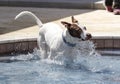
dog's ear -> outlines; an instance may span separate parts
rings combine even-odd
[[[72,24],[67,22],[61,21],[62,24],[67,28],[69,28],[71,25]]]
[[[71,18],[72,19],[72,23],[78,23],[78,20],[75,19],[73,15]]]

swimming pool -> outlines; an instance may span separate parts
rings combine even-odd
[[[13,56],[9,59],[12,61],[0,62],[0,84],[120,84],[120,59],[118,56],[117,58],[112,56],[113,57],[106,56],[102,56],[92,49],[93,52],[91,53],[87,52],[86,47],[84,51],[84,52],[77,51],[76,58],[72,64],[68,65],[65,63],[65,59],[63,55],[62,57],[62,54],[59,54],[58,58],[54,60],[44,59],[39,58],[40,55],[38,50],[35,49],[33,53],[29,53],[25,55],[24,54],[16,56]]]

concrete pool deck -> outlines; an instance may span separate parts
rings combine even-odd
[[[22,7],[0,7],[0,13],[1,11],[0,18],[0,53],[3,53],[15,51],[20,51],[21,49],[24,51],[33,49],[36,45],[37,47],[36,40],[36,39],[38,35],[39,29],[35,22],[29,17],[25,16],[15,21],[14,18],[16,15],[22,11],[26,11],[24,10],[30,11],[34,13],[40,18],[43,23],[52,22],[54,22],[61,25],[62,26],[60,23],[60,21],[66,21],[71,22],[71,20],[70,16],[75,16],[75,18],[79,20],[80,24],[86,26],[89,33],[90,32],[92,34],[93,38],[92,40],[94,41],[97,47],[98,48],[109,49],[107,48],[114,49],[120,49],[120,16],[118,15],[113,15],[113,13],[110,13],[104,10],[86,9],[68,9],[50,8],[36,8],[26,7],[28,8]]]

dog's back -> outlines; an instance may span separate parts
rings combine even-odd
[[[59,35],[57,34],[62,33],[63,30],[62,29],[60,26],[54,23],[50,22],[51,23],[47,23],[43,25],[40,29],[40,33],[48,34],[54,36]]]
[[[56,42],[62,40],[62,32],[63,32],[62,28],[58,25],[54,23],[47,23],[43,25],[40,29],[39,36],[41,36],[45,38],[45,41],[49,47],[53,46],[51,47],[57,46],[59,45],[57,44],[61,42]]]

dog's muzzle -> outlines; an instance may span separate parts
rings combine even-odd
[[[89,33],[87,33],[86,36],[86,40],[88,40],[92,38],[92,35]]]
[[[90,40],[92,37],[93,36],[89,33],[87,33],[86,36],[86,38],[84,39],[81,38],[82,41]]]

